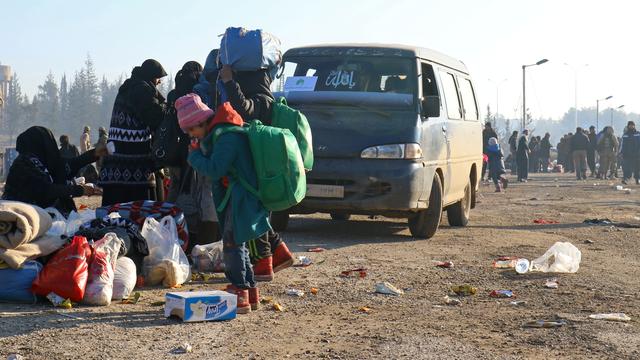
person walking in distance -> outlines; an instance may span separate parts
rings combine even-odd
[[[596,161],[597,139],[597,135],[595,126],[590,126],[588,135],[589,143],[589,147],[587,150],[587,160],[588,166],[590,170],[590,177],[596,177]]]
[[[489,145],[487,149],[489,176],[492,180],[496,188],[495,192],[501,192],[508,186],[508,181],[505,176],[506,172],[503,159],[504,155],[500,146],[498,142],[497,138],[493,137],[489,139]]]
[[[570,143],[571,152],[573,160],[577,180],[587,180],[587,153],[590,145],[588,136],[585,133],[582,128],[578,127],[576,130],[576,134],[572,136]]]
[[[511,165],[510,163],[511,170],[511,174],[514,175],[517,173],[517,158],[516,153],[517,155],[518,135],[518,131],[513,131],[513,132],[508,142],[509,142],[511,159]]]
[[[496,138],[497,140],[497,135],[495,131],[492,127],[492,126],[491,122],[487,122],[485,123],[485,127],[483,130],[483,154],[488,154],[489,140],[491,138]],[[485,181],[485,177],[487,172],[487,166],[488,162],[483,162],[483,164],[481,178],[482,181]]]
[[[81,154],[83,154],[89,150],[91,149],[91,138],[90,134],[91,130],[89,126],[85,126],[83,132],[83,133],[80,138],[80,150]]]
[[[540,159],[542,167],[542,173],[549,173],[550,151],[552,146],[550,139],[550,134],[547,132],[540,142]]]
[[[613,167],[615,166],[617,153],[619,148],[619,144],[612,127],[607,126],[599,140],[597,145],[597,149],[600,160],[600,166],[598,176],[599,179],[606,179],[614,177],[614,171]]]
[[[528,145],[529,143],[528,137],[529,133],[529,130],[525,129],[523,133],[518,142],[517,150],[516,154],[517,160],[517,174],[519,182],[527,182],[528,178],[529,162],[529,158],[530,150]]]
[[[629,121],[627,127],[626,131],[622,138],[621,150],[623,163],[623,178],[622,183],[626,185],[632,176],[636,179],[636,184],[640,184],[640,132],[637,131],[634,121]]]

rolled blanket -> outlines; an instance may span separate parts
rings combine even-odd
[[[51,216],[43,209],[36,206],[18,202],[0,200],[0,231],[0,249],[14,249],[31,242],[36,239],[42,236],[51,228],[52,222]]]
[[[67,240],[59,236],[51,236],[45,235],[31,242],[21,245],[14,249],[4,249],[0,248],[0,263],[5,262],[10,268],[18,269],[27,261],[36,259],[40,257],[49,255],[61,248],[67,241]]]

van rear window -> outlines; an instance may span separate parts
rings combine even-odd
[[[359,56],[351,57],[334,57],[319,56],[315,57],[285,58],[285,77],[304,77],[314,80],[315,85],[311,91],[337,91],[415,94],[417,89],[415,63],[411,58],[392,58]]]

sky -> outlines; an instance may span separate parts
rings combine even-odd
[[[534,63],[543,58],[550,59],[547,64],[527,68],[527,105],[534,118],[559,118],[573,105],[577,87],[578,108],[595,107],[597,99],[613,96],[610,101],[601,102],[601,109],[623,105],[627,112],[640,112],[640,100],[637,89],[640,77],[636,64],[640,61],[637,42],[640,2],[615,0],[604,1],[546,0],[459,0],[438,1],[424,0],[328,0],[315,2],[282,0],[225,2],[217,1],[114,0],[108,1],[48,0],[0,0],[3,34],[0,49],[0,63],[11,66],[18,75],[24,90],[32,96],[50,71],[58,78],[64,73],[70,76],[82,66],[88,53],[93,58],[98,76],[112,79],[129,74],[132,68],[148,58],[156,58],[170,73],[175,73],[185,61],[196,60],[203,63],[209,51],[218,46],[221,35],[228,26],[265,29],[279,37],[285,49],[308,44],[350,42],[400,43],[431,48],[462,60],[470,69],[483,114],[488,103],[494,112],[498,100],[500,113],[509,118],[521,118],[522,98],[522,65]]]

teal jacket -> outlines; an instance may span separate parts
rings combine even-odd
[[[233,133],[225,133],[219,136],[214,146],[213,141],[213,135],[217,129],[234,125],[224,123],[215,126],[209,135],[202,141],[201,150],[192,151],[188,158],[189,163],[196,171],[213,179],[213,197],[216,205],[221,205],[227,190],[222,184],[222,177],[228,176],[232,190],[231,197],[229,201],[232,207],[233,231],[236,244],[240,244],[259,237],[272,230],[268,220],[269,215],[260,200],[246,190],[238,183],[233,186],[233,179],[230,173],[231,169],[235,169],[238,175],[257,188],[257,178],[247,136],[243,134]],[[218,212],[218,218],[222,229],[224,229],[224,212]]]

